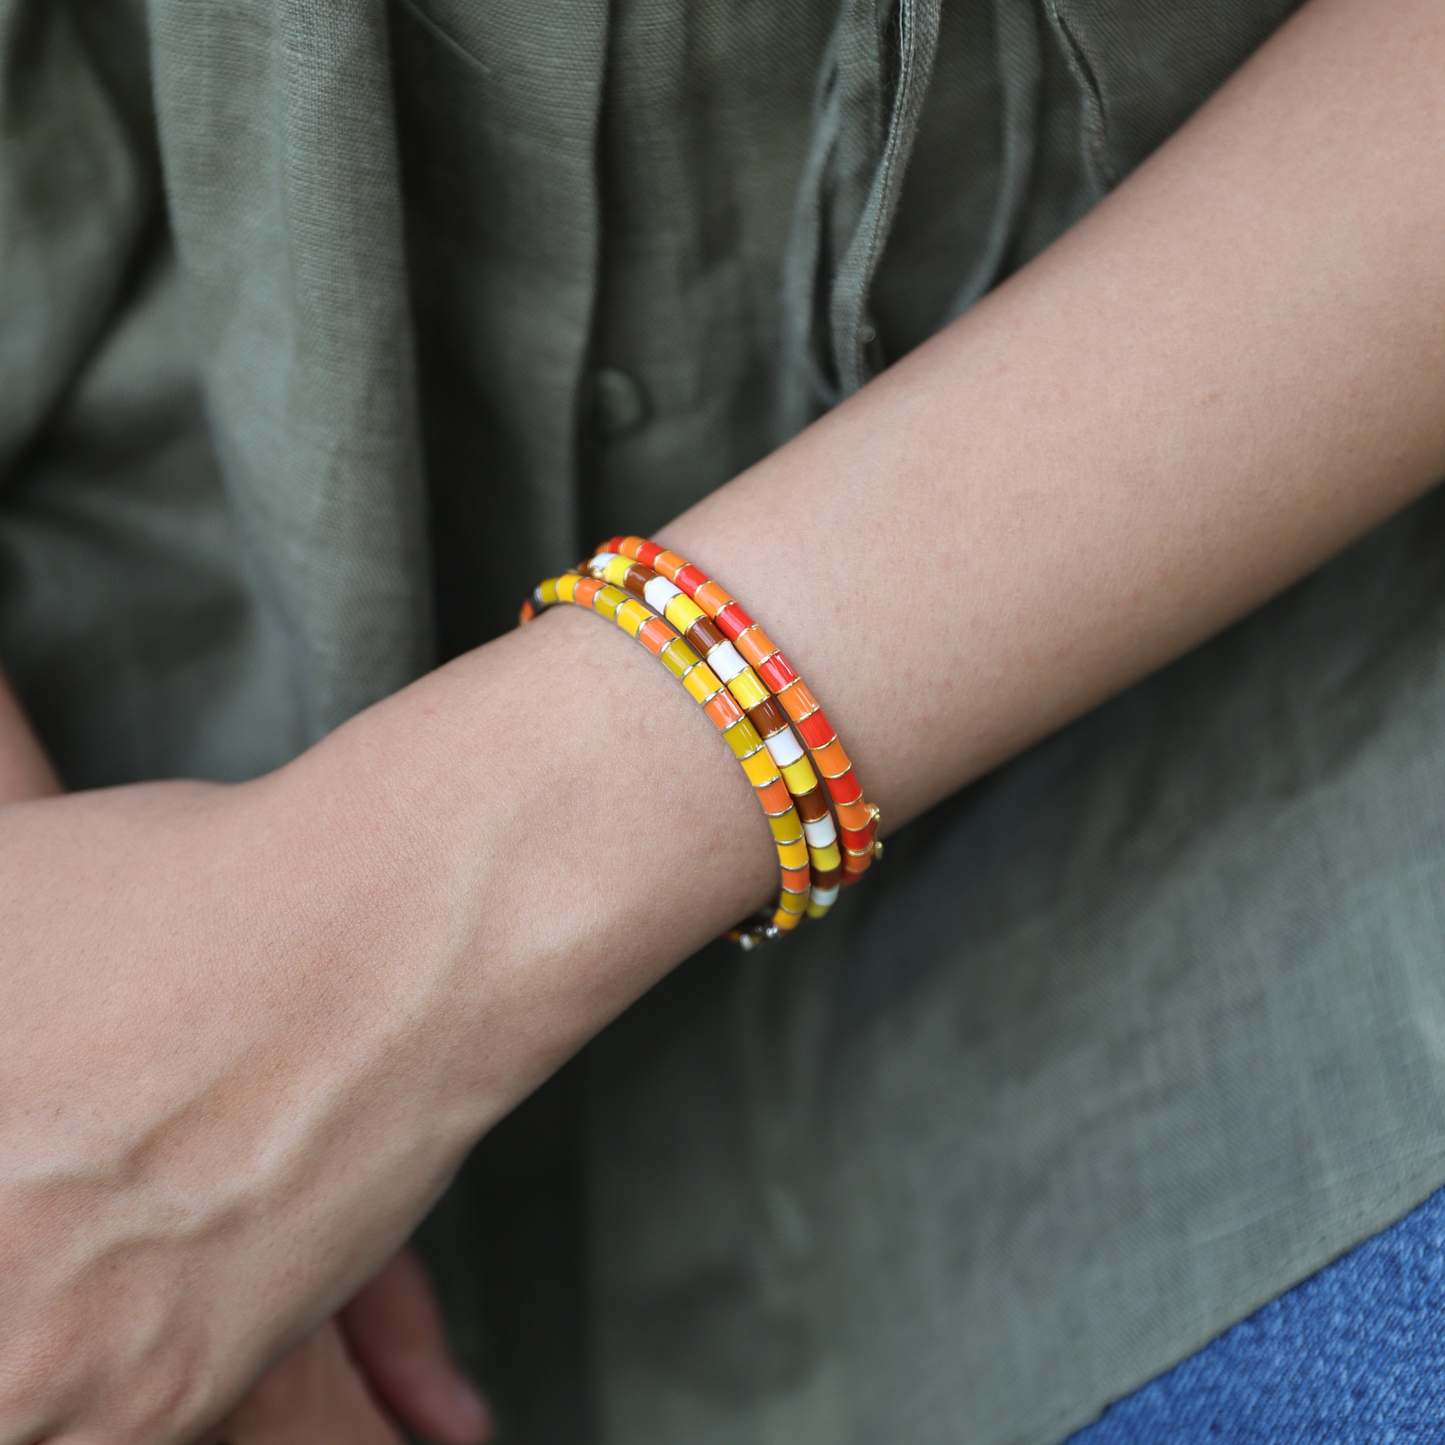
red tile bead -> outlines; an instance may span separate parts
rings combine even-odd
[[[798,732],[804,743],[811,749],[824,747],[834,739],[835,731],[823,712],[819,710],[795,723]]]
[[[738,636],[748,627],[753,625],[753,619],[735,602],[730,604],[719,612],[715,620],[728,639],[735,642]]]
[[[673,579],[674,583],[690,598],[694,597],[698,589],[708,581],[707,577],[694,564],[688,564],[677,572]]]
[[[781,652],[775,652],[769,659],[758,664],[757,674],[776,693],[798,681],[798,676]]]
[[[845,804],[861,800],[862,790],[852,769],[838,778],[826,778],[825,780],[830,794],[836,803]]]

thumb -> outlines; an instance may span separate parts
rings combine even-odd
[[[405,1428],[445,1445],[483,1445],[494,1433],[494,1420],[486,1402],[451,1359],[433,1292],[420,1261],[410,1248],[404,1248],[341,1312],[339,1319],[355,1361],[375,1394]]]

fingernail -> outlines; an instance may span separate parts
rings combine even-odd
[[[458,1413],[483,1437],[490,1436],[493,1426],[493,1416],[489,1406],[478,1390],[465,1378],[459,1375],[452,1379],[452,1396]]]

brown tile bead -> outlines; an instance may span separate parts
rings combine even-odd
[[[825,871],[814,871],[811,880],[812,886],[820,890],[826,890],[839,884],[841,876],[841,867]]]
[[[658,575],[651,569],[635,563],[628,571],[624,579],[624,586],[626,590],[639,598],[643,597],[646,584]]]
[[[686,635],[690,644],[703,657],[720,643],[726,640],[723,634],[709,618],[701,617],[696,620],[688,630]]]
[[[793,799],[800,818],[805,822],[818,822],[829,815],[822,787],[815,787],[807,793]]]
[[[762,737],[768,738],[788,727],[787,716],[774,698],[769,696],[748,710],[748,714]]]

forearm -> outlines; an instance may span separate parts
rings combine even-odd
[[[1437,6],[1334,0],[1307,8],[1172,142],[1054,248],[950,328],[796,440],[678,520],[661,535],[731,588],[787,649],[826,704],[887,824],[894,825],[1264,601],[1445,474],[1445,86],[1445,45]],[[448,700],[428,722],[448,767],[468,770],[477,820],[506,856],[483,852],[460,893],[477,900],[473,925],[490,940],[479,988],[510,970],[583,1036],[670,963],[766,898],[775,881],[767,832],[726,748],[662,669],[612,627],[568,611],[469,656],[379,713],[405,738],[423,698]]]
[[[680,519],[664,534],[741,596],[786,647],[825,702],[887,824],[897,826],[983,770],[1238,616],[1423,490],[1445,469],[1445,297],[1436,237],[1445,233],[1440,24],[1424,3],[1332,0],[1303,11],[1193,123],[1058,245],[963,319],[796,440]],[[777,880],[767,827],[726,746],[665,671],[613,627],[564,609],[466,656],[360,716],[281,773],[247,786],[223,817],[207,798],[153,806],[183,812],[224,892],[245,902],[245,917],[189,919],[186,950],[146,958],[145,969],[221,981],[193,1007],[242,1008],[334,1024],[394,1116],[414,1172],[389,1186],[400,1222],[465,1144],[671,964],[767,899]],[[67,872],[81,898],[105,898],[103,834],[117,851],[143,838],[119,800],[46,804],[11,850],[13,898]],[[87,927],[86,907],[33,921],[17,904],[11,945],[35,961]],[[151,868],[178,888],[189,854]],[[352,1064],[331,1053],[306,1065],[341,1077]],[[424,1147],[407,1131],[429,1119]]]
[[[1229,623],[1311,569],[1445,475],[1445,14],[1437,4],[1330,0],[1307,7],[1184,130],[1054,247],[947,330],[794,442],[683,517],[664,535],[763,612],[827,702],[886,818],[898,822]]]

